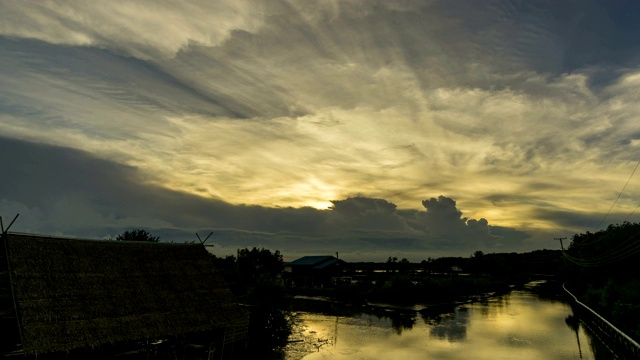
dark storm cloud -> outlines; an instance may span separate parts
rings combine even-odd
[[[491,233],[490,228],[486,219],[482,218],[478,220],[462,217],[462,212],[457,208],[455,200],[444,196],[436,197],[421,201],[427,212],[417,212],[415,215],[416,220],[413,224],[416,228],[420,229],[426,233],[428,237],[432,237],[441,241],[454,243],[458,242],[464,246],[489,247],[497,243],[501,238]]]
[[[51,220],[65,220],[60,223],[46,222],[40,225],[43,231],[64,231],[68,228],[94,231],[93,236],[102,236],[101,229],[132,226],[173,227],[225,227],[267,232],[275,231],[312,232],[316,231],[323,218],[313,219],[323,212],[310,208],[266,208],[258,206],[231,205],[225,202],[207,199],[166,189],[147,183],[144,177],[137,169],[93,157],[89,154],[65,148],[42,145],[0,138],[0,151],[3,163],[8,171],[0,179],[0,198],[9,201],[19,202],[30,209],[36,209],[51,216]],[[84,223],[87,210],[103,219],[104,223]],[[73,203],[85,206],[77,209],[64,207]],[[69,213],[56,215],[51,213],[55,209]]]
[[[465,225],[466,219],[462,219],[462,212],[456,208],[456,203],[453,199],[442,196],[436,198],[431,198],[427,200],[423,200],[422,204],[428,212],[422,216],[422,218],[427,228],[434,229],[440,226],[447,228],[459,228]]]
[[[69,149],[0,138],[0,152],[5,170],[0,178],[0,198],[4,217],[12,216],[20,210],[22,226],[16,224],[17,230],[51,233],[63,232],[80,236],[100,237],[116,234],[124,228],[133,227],[148,227],[168,230],[183,228],[187,229],[228,228],[240,231],[263,233],[317,233],[322,227],[327,213],[311,208],[267,208],[259,206],[233,205],[223,202],[169,190],[147,183],[144,177],[137,169],[97,158],[83,152]],[[35,220],[29,215],[37,215]]]
[[[327,224],[334,228],[370,230],[406,231],[410,229],[405,219],[398,215],[396,211],[396,205],[383,199],[379,199],[360,197],[356,197],[343,200],[332,200],[333,205],[331,209],[331,214],[327,220]]]
[[[489,228],[490,233],[494,236],[492,239],[494,242],[487,248],[492,249],[496,252],[509,251],[513,251],[514,247],[514,244],[521,244],[530,239],[532,235],[528,232],[512,228],[491,225]],[[536,246],[541,246],[541,244],[537,244]]]
[[[334,206],[329,210],[319,210],[311,208],[272,208],[257,206],[234,205],[165,189],[146,183],[144,176],[134,168],[99,159],[80,151],[8,139],[0,137],[0,153],[4,168],[0,183],[0,210],[5,218],[22,215],[11,230],[96,238],[115,236],[125,229],[136,227],[149,229],[166,241],[194,241],[196,231],[203,237],[213,231],[212,241],[222,249],[230,251],[238,247],[262,246],[293,254],[339,252],[347,254],[364,254],[380,256],[391,253],[405,253],[425,254],[431,251],[450,252],[488,246],[478,241],[488,237],[487,221],[462,218],[454,200],[443,196],[423,201],[427,212],[413,211],[398,211],[394,204],[383,199],[357,197],[333,201]]]

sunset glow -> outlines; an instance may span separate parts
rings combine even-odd
[[[582,2],[569,12],[561,2],[513,5],[509,1],[479,2],[272,1],[255,3],[235,0],[210,2],[40,2],[0,1],[0,139],[5,165],[18,170],[0,179],[0,216],[24,215],[16,230],[102,238],[129,226],[149,227],[172,238],[191,238],[195,229],[217,230],[220,249],[259,245],[299,254],[322,249],[352,253],[354,257],[383,257],[392,250],[377,244],[386,241],[412,242],[398,247],[415,261],[432,254],[468,254],[470,250],[508,251],[558,247],[552,238],[595,229],[608,212],[606,222],[639,221],[640,183],[634,176],[609,214],[609,210],[637,164],[640,139],[640,81],[638,24],[625,24],[624,11],[604,2]],[[436,200],[427,208],[422,201]]]

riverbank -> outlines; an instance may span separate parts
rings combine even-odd
[[[353,306],[365,306],[373,304],[417,310],[421,310],[424,305],[434,306],[468,301],[468,299],[481,298],[489,295],[507,292],[514,288],[520,287],[532,279],[525,276],[454,275],[440,276],[423,275],[419,277],[396,274],[390,274],[378,282],[361,282],[324,288],[294,288],[289,290],[289,294],[299,299],[321,299],[349,304]]]

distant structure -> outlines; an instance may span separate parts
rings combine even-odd
[[[4,233],[0,259],[2,282],[9,283],[11,291],[0,304],[0,313],[4,312],[1,326],[11,333],[2,341],[14,339],[14,352],[29,355],[91,349],[122,344],[156,344],[167,341],[177,344],[192,336],[208,340],[201,347],[212,351],[236,342],[247,343],[248,313],[238,305],[214,264],[213,258],[202,245],[67,239],[26,234]]]
[[[285,270],[286,280],[291,286],[302,287],[313,287],[330,285],[340,281],[347,280],[342,275],[347,263],[332,256],[305,256],[291,262],[285,263]]]

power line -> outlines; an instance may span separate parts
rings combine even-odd
[[[640,160],[639,160],[633,170],[622,189],[617,196],[615,200],[607,212],[596,227],[594,231],[597,231],[608,216],[614,207],[631,180],[640,165]],[[603,236],[599,238],[594,239],[591,241],[583,243],[571,243],[571,246],[584,246],[593,244],[601,241],[605,239],[612,234],[608,233]],[[625,222],[640,208],[640,204],[623,220],[623,224]]]
[[[640,231],[618,244],[618,246],[611,248],[598,256],[590,258],[581,258],[573,256],[563,251],[563,256],[573,263],[580,266],[587,267],[592,267],[604,265],[625,259],[640,252],[640,241],[638,241]]]
[[[610,248],[596,257],[590,258],[581,258],[573,256],[564,251],[562,238],[553,238],[556,240],[560,240],[563,256],[573,263],[580,266],[589,267],[599,266],[607,264],[627,258],[640,252],[640,241],[636,241],[640,231],[629,238],[617,244],[617,246]],[[633,170],[622,189],[618,194],[615,200],[607,212],[597,225],[596,230],[599,229],[609,215],[624,191],[640,165],[640,159]],[[587,242],[575,243],[572,242],[571,247],[576,247],[590,245],[603,241],[614,234],[611,230],[601,236]],[[629,218],[640,206],[639,204],[624,220],[622,224],[626,223]],[[604,229],[597,232],[604,232]]]
[[[606,265],[615,262],[619,261],[634,255],[640,252],[640,244],[636,244],[633,248],[625,249],[620,249],[618,252],[625,250],[625,253],[615,254],[609,254],[607,258],[589,259],[582,259],[574,257],[564,252],[563,255],[566,259],[579,266],[586,267],[594,267]]]
[[[625,222],[640,208],[640,204],[628,215],[627,216],[623,221],[624,222]]]
[[[616,199],[608,211],[597,226],[596,229],[600,228],[600,227],[605,220],[608,216],[626,188],[630,181],[633,176],[640,165],[640,160],[639,160],[636,165],[633,171],[622,189],[619,193]]]

